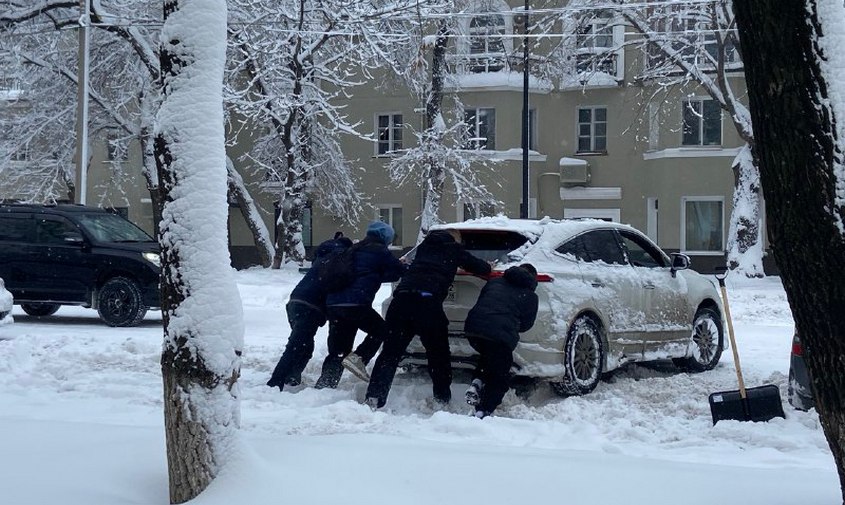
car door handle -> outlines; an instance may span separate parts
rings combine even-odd
[[[656,287],[654,284],[650,283],[643,285],[644,289],[656,289]]]
[[[591,283],[592,287],[599,288],[604,287],[605,285],[603,282],[597,279],[594,279]]]

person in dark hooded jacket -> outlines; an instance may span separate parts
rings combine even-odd
[[[384,407],[398,365],[407,347],[415,335],[419,335],[426,350],[429,373],[432,379],[433,394],[436,401],[447,403],[451,400],[451,359],[448,338],[448,320],[442,306],[458,267],[477,275],[488,275],[491,270],[490,264],[466,251],[460,241],[460,233],[456,230],[430,232],[417,248],[416,253],[408,271],[393,292],[393,297],[386,314],[388,333],[384,346],[374,366],[365,401],[372,409]]]
[[[286,305],[286,311],[291,330],[285,349],[270,378],[266,385],[282,390],[285,385],[298,385],[301,381],[301,374],[314,352],[314,337],[318,329],[326,323],[326,290],[319,284],[316,268],[311,268],[294,288]],[[326,257],[332,253],[352,246],[352,241],[338,231],[332,239],[324,241],[316,249],[314,261]]]
[[[475,407],[475,416],[481,418],[488,416],[498,407],[509,388],[510,370],[513,363],[513,352],[519,340],[519,334],[529,330],[534,324],[538,309],[536,270],[530,263],[508,268],[502,277],[490,280],[482,289],[477,302],[467,315],[464,330],[470,344],[479,354],[479,359],[472,383],[466,394],[467,403]]]
[[[354,279],[351,284],[338,291],[328,294],[326,302],[328,318],[330,322],[328,341],[328,354],[323,364],[321,375],[314,388],[335,388],[339,383],[343,370],[343,360],[352,350],[357,332],[359,328],[368,334],[355,351],[355,356],[360,357],[362,368],[366,374],[365,366],[377,352],[385,337],[386,331],[384,320],[372,307],[373,300],[382,283],[398,281],[406,266],[387,249],[393,241],[396,232],[387,224],[378,220],[369,225],[364,239],[354,245]]]

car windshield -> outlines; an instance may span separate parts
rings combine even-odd
[[[95,214],[83,214],[79,220],[81,226],[99,242],[150,242],[154,240],[144,231],[129,221],[115,214],[103,213],[97,213]]]

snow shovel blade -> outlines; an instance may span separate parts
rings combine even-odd
[[[709,397],[712,419],[714,425],[721,420],[732,420],[757,422],[768,421],[775,417],[785,418],[780,394],[777,385],[766,385],[752,388],[745,388],[747,398],[743,398],[739,390],[728,391],[712,393]]]

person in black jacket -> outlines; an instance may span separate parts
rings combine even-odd
[[[477,275],[488,275],[491,270],[490,264],[466,251],[460,243],[460,233],[455,230],[430,232],[419,245],[412,263],[393,293],[393,297],[386,314],[388,333],[381,353],[375,362],[365,401],[372,408],[384,407],[398,365],[408,345],[415,335],[419,335],[426,350],[429,373],[432,379],[434,400],[447,404],[451,398],[451,366],[448,336],[448,321],[442,306],[458,267]]]
[[[536,270],[530,263],[508,268],[502,277],[490,280],[482,289],[477,302],[467,315],[464,330],[470,344],[480,355],[474,379],[466,394],[467,403],[475,407],[475,416],[481,418],[488,416],[498,407],[509,388],[510,370],[513,363],[513,352],[519,340],[519,334],[529,330],[534,324],[538,309]]]
[[[327,294],[318,281],[316,268],[311,268],[293,290],[286,306],[286,311],[291,330],[286,347],[267,384],[271,387],[277,387],[282,391],[285,385],[298,385],[301,381],[301,374],[313,354],[314,348],[314,337],[318,329],[326,323],[326,298]],[[316,249],[314,263],[320,258],[326,257],[333,252],[352,246],[352,241],[343,236],[342,232],[337,232],[334,238],[323,242]]]
[[[328,355],[324,361],[321,375],[314,388],[335,388],[339,383],[343,370],[343,360],[352,350],[357,332],[360,328],[367,333],[366,339],[355,349],[355,356],[360,357],[362,368],[366,372],[365,364],[373,358],[384,340],[386,332],[384,320],[372,307],[373,300],[382,283],[398,281],[406,267],[386,247],[393,242],[395,232],[389,225],[377,220],[369,225],[365,238],[354,245],[354,261],[355,277],[350,285],[338,291],[329,293],[326,301],[327,313],[330,324],[328,339]]]

